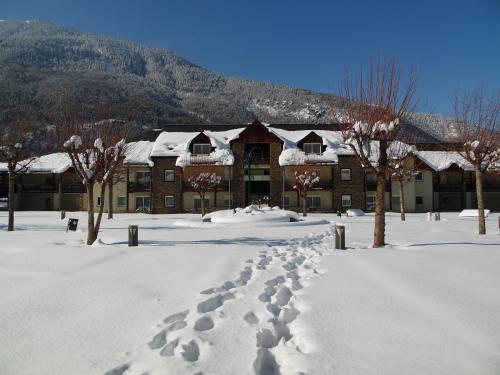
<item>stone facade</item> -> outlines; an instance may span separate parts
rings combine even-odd
[[[236,207],[245,207],[245,182],[244,175],[245,177],[244,154],[244,144],[240,143],[236,143],[232,145],[232,149],[235,160],[234,164],[232,168],[232,185],[233,205]]]
[[[279,164],[279,156],[282,150],[281,144],[277,143],[270,143],[270,197],[269,204],[271,207],[276,206],[281,206],[282,199],[283,185],[283,174],[281,166]]]
[[[338,164],[334,166],[333,179],[334,190],[333,194],[332,211],[344,211],[350,208],[358,208],[365,209],[365,173],[355,156],[339,156]],[[342,195],[351,195],[351,206],[342,206]],[[350,180],[343,180],[341,176],[342,173],[342,169],[350,170],[351,178]]]
[[[151,183],[152,188],[151,191],[151,212],[163,214],[183,212],[183,203],[182,199],[183,183],[183,169],[175,166],[177,157],[165,157],[163,158],[154,158],[154,167],[152,168]],[[165,182],[165,170],[174,170],[174,181]],[[172,196],[174,199],[174,207],[165,207],[165,196]]]

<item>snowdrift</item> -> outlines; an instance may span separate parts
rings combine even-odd
[[[251,205],[244,208],[237,208],[234,210],[222,210],[207,214],[203,217],[203,221],[215,223],[235,223],[258,222],[295,222],[300,221],[299,215],[295,212],[287,210],[283,210],[278,207],[264,207],[260,208],[255,205]]]
[[[464,209],[466,210],[462,210],[459,214],[459,217],[477,217],[479,216],[478,211],[477,209]],[[490,213],[490,210],[486,209],[485,208],[484,213],[485,217],[488,217]]]
[[[348,209],[346,212],[348,217],[354,217],[365,216],[365,212],[363,210],[359,209]]]

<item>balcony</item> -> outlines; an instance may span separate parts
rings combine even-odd
[[[330,165],[336,163],[336,155],[326,154],[305,154],[304,159],[304,164],[326,164]]]
[[[253,155],[252,157],[251,164],[254,165],[269,165],[270,163],[270,157],[268,156],[259,156]]]
[[[226,179],[226,181],[221,181],[221,183],[214,189],[218,192],[223,191],[229,191],[229,183]],[[193,192],[195,191],[188,182],[185,182],[182,188],[182,191],[185,192]],[[213,192],[214,190],[209,190]]]
[[[82,184],[71,184],[69,185],[63,185],[62,188],[62,192],[65,193],[82,193],[86,191],[85,186]]]
[[[437,192],[460,192],[464,191],[469,192],[473,191],[473,184],[471,183],[466,183],[464,184],[439,184],[434,186],[434,191]]]
[[[21,189],[22,193],[48,193],[57,192],[57,188],[55,185],[45,184],[22,184]]]
[[[320,190],[329,190],[333,189],[333,182],[331,181],[320,181],[320,182],[312,187],[309,191]],[[285,191],[290,191],[294,190],[293,188],[293,184],[285,184]]]
[[[131,192],[140,192],[149,191],[150,189],[150,183],[149,181],[145,182],[139,182],[133,181],[135,182],[129,182],[128,185],[128,191]]]

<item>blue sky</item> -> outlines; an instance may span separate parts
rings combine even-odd
[[[472,87],[482,82],[490,89],[500,89],[500,0],[412,1],[332,1],[188,0],[161,1],[143,0],[100,1],[92,0],[0,0],[0,19],[44,19],[84,31],[112,35],[158,47],[168,48],[196,63],[221,74],[285,84],[325,92],[336,93],[339,81],[347,69],[354,68],[374,55],[381,54],[394,55],[406,66],[413,64],[420,69],[420,110],[442,113],[452,113],[452,97],[456,90]]]

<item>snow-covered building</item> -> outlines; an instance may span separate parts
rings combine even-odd
[[[29,165],[27,172],[18,176],[16,180],[14,208],[21,210],[58,210],[62,209],[73,210],[79,210],[81,207],[81,194],[84,190],[83,186],[76,176],[73,170],[71,161],[66,153],[55,153],[41,156],[33,160]],[[0,163],[0,197],[7,197],[8,188],[7,165]]]
[[[115,212],[133,212],[172,213],[198,211],[201,206],[200,198],[189,182],[190,178],[206,172],[214,173],[222,178],[220,184],[206,195],[205,206],[211,210],[232,207],[242,207],[256,202],[300,211],[302,206],[302,199],[294,188],[296,174],[314,170],[319,176],[319,182],[309,191],[306,203],[310,210],[337,212],[353,208],[373,210],[375,203],[375,179],[362,168],[352,150],[342,142],[341,125],[281,124],[268,125],[256,121],[246,125],[180,125],[152,135],[149,141],[139,141],[128,144],[123,167],[115,175],[112,204]],[[438,145],[421,145],[407,159],[419,171],[404,185],[405,205],[408,212],[460,210],[475,207],[474,172],[458,153],[441,151]],[[87,206],[83,186],[78,181],[73,185],[65,182],[71,174],[71,164],[65,154],[52,154],[39,158],[27,174],[21,177],[19,184],[23,204],[17,205],[22,209],[83,209]],[[484,174],[485,203],[490,210],[500,210],[500,179],[492,174]],[[399,187],[393,179],[386,183],[385,203],[387,210],[399,210]],[[0,164],[0,196],[6,196],[6,179]],[[67,185],[76,191],[71,205],[68,196],[54,194],[65,191]],[[41,178],[51,182],[46,185],[30,182]],[[100,203],[99,189],[95,189],[96,209]],[[53,195],[50,201],[41,193],[47,190]]]

